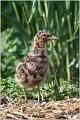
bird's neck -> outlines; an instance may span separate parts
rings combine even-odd
[[[42,47],[35,46],[34,49],[34,51],[45,51],[45,49],[46,48]]]
[[[45,43],[44,45],[43,41],[34,41],[34,48],[41,48],[45,49]]]
[[[36,55],[40,56],[42,59],[44,55],[46,58],[47,55],[46,51],[44,47],[34,47],[33,53]]]

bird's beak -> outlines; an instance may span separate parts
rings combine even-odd
[[[58,38],[54,36],[52,36],[52,40],[57,40]]]
[[[58,38],[52,35],[50,35],[46,37],[48,38],[46,39],[51,40],[57,40]]]

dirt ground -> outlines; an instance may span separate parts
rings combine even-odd
[[[72,119],[76,120],[80,119],[79,106],[80,108],[80,100],[77,98],[73,98],[65,100],[59,101],[54,101],[54,100],[47,102],[42,102],[39,104],[38,105],[37,101],[30,101],[30,103],[25,103],[25,101],[21,100],[16,101],[18,100],[13,101],[8,98],[4,99],[6,98],[1,98],[0,113],[0,120],[8,120],[6,119],[11,120],[11,119],[20,120],[27,120],[25,119],[30,120],[53,120],[62,119],[60,120],[65,119]]]

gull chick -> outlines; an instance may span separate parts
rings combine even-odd
[[[47,55],[45,49],[45,44],[49,41],[57,39],[56,37],[52,35],[48,32],[45,30],[40,30],[36,35],[33,40],[33,50],[19,62],[16,68],[16,72],[15,77],[16,81],[18,82],[21,87],[23,91],[26,102],[28,102],[28,100],[26,90],[28,87],[32,87],[37,86],[38,100],[39,103],[40,101],[40,85],[42,82],[44,78],[47,68],[47,61],[48,63]]]

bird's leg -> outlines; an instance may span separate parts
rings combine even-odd
[[[37,88],[37,92],[38,98],[38,103],[40,103],[40,89],[38,84]]]
[[[23,88],[24,98],[25,96],[25,101],[28,102],[28,100],[26,90],[27,89]]]

